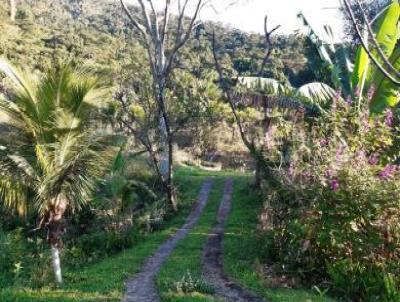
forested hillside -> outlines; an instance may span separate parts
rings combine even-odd
[[[301,20],[301,30],[288,34],[279,34],[279,24],[271,24],[268,10],[260,21],[264,34],[242,31],[217,22],[200,20],[208,0],[0,0],[0,302],[11,302],[222,302],[267,302],[400,301],[400,5],[398,0],[342,0],[339,7],[326,7],[317,0],[306,0],[321,16],[302,12],[304,1],[281,0],[272,3],[282,10],[281,25]],[[336,11],[346,25],[340,31],[320,21],[327,11]],[[217,2],[254,12],[267,0]],[[289,2],[298,11],[296,16],[285,13]],[[320,25],[309,21],[309,17],[318,17]]]
[[[52,61],[66,61],[71,60],[77,64],[88,64],[102,70],[118,74],[123,63],[135,50],[141,57],[146,55],[140,48],[137,37],[128,22],[119,5],[104,1],[95,2],[89,1],[41,0],[35,1],[22,1],[18,6],[15,23],[10,21],[8,7],[8,1],[3,0],[0,8],[2,33],[0,43],[0,54],[5,56],[12,61],[34,69],[43,70]],[[181,62],[182,66],[193,73],[199,73],[201,69],[213,69],[212,57],[209,40],[210,28],[216,26],[216,31],[221,43],[220,47],[228,54],[233,67],[237,73],[244,75],[254,75],[261,65],[264,54],[264,36],[257,34],[250,34],[216,24],[208,23],[198,27],[194,35],[194,39],[183,49],[185,62]],[[266,69],[264,76],[278,79],[283,82],[288,80],[295,86],[300,86],[315,79],[307,60],[306,54],[315,52],[312,46],[305,47],[307,43],[304,37],[295,34],[287,36],[274,36],[275,49]],[[135,58],[138,63],[143,63],[139,56]]]

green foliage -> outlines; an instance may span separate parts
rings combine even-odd
[[[67,262],[67,265],[73,267],[78,268],[82,265],[85,265],[96,262],[109,256],[111,256],[131,247],[136,243],[137,243],[134,231],[131,228],[130,230],[114,231],[100,231],[84,234],[69,242],[69,246],[65,249],[64,256]]]
[[[1,159],[2,177],[0,185],[1,196],[5,204],[10,208],[20,208],[22,204],[35,210],[40,216],[46,216],[59,202],[58,198],[67,199],[67,208],[72,211],[79,210],[87,203],[96,181],[107,168],[109,159],[113,151],[105,141],[105,135],[94,128],[93,119],[96,115],[96,111],[105,100],[104,88],[99,81],[86,71],[73,70],[68,66],[63,66],[57,70],[50,70],[37,82],[26,79],[3,60],[0,64],[0,69],[4,72],[13,80],[14,88],[10,99],[3,99],[0,103],[0,113],[6,118],[2,124],[4,130],[13,129],[10,135],[3,135],[0,141],[3,147]]]
[[[326,84],[318,82],[309,83],[302,86],[297,90],[295,96],[297,96],[301,99],[303,99],[307,102],[311,104],[316,105],[321,108],[329,108],[331,104],[330,103],[331,99],[335,96],[335,91],[331,87]]]
[[[382,112],[385,108],[390,107],[395,107],[399,102],[399,90],[397,86],[388,79],[383,76],[383,75],[378,73],[373,81],[378,86],[373,86],[377,88],[376,89],[374,96],[371,102],[371,110],[375,112]],[[394,51],[389,60],[397,70],[400,70],[400,47],[397,47]]]
[[[311,107],[316,107],[322,110],[330,107],[330,102],[335,95],[336,94],[333,88],[326,84],[319,82],[308,83],[296,89],[289,84],[284,84],[274,79],[257,77],[239,77],[237,87],[240,92],[244,89],[244,94],[250,93],[256,95],[288,97],[292,97],[292,101],[294,107],[298,107],[300,105],[308,105]],[[291,109],[291,106],[287,107]]]
[[[264,214],[272,225],[267,225],[266,240],[268,258],[281,264],[284,273],[290,271],[308,283],[326,279],[333,283],[330,289],[342,296],[365,301],[397,301],[400,290],[399,285],[400,276],[397,267],[400,256],[399,218],[400,178],[399,169],[396,163],[397,158],[391,154],[391,148],[399,136],[398,124],[393,119],[391,110],[384,115],[370,119],[367,107],[360,111],[341,100],[337,100],[331,110],[319,118],[311,125],[297,126],[293,133],[290,165],[276,173],[282,186],[268,191],[269,196]]]
[[[291,89],[290,88],[283,84],[278,81],[278,80],[270,78],[252,77],[240,77],[239,79],[239,83],[240,85],[252,90],[269,95],[279,95],[286,94],[284,93]]]
[[[303,15],[300,15],[308,29],[308,36],[318,50],[322,60],[331,69],[333,86],[343,93],[344,97],[357,96],[360,102],[368,93],[373,95],[370,108],[373,112],[378,113],[382,112],[386,107],[395,107],[399,100],[399,94],[398,85],[390,81],[370,60],[367,53],[362,46],[359,46],[355,57],[355,63],[353,69],[350,63],[346,45],[342,44],[335,46],[332,32],[326,28],[327,33],[331,38],[332,42],[328,43],[322,41],[320,37],[313,30]],[[384,10],[374,21],[372,25],[376,40],[385,55],[396,70],[399,70],[399,46],[398,48],[400,34],[399,30],[400,7],[398,1],[394,0]],[[372,45],[370,46],[372,54],[385,69],[386,67],[376,48]]]
[[[209,295],[213,294],[214,290],[213,291],[212,285],[208,284],[204,281],[201,279],[193,279],[193,278],[190,272],[188,271],[182,278],[180,281],[174,282],[173,289],[178,294],[183,294],[185,295],[190,294],[196,292],[204,294],[209,294]]]
[[[227,221],[225,235],[223,243],[224,255],[224,265],[226,273],[235,280],[239,280],[241,284],[252,290],[268,300],[273,301],[287,302],[298,301],[309,301],[322,302],[335,301],[326,294],[315,293],[307,287],[301,289],[300,282],[292,281],[290,274],[275,274],[273,271],[274,263],[270,263],[266,262],[265,245],[270,240],[257,230],[260,226],[258,218],[263,206],[263,194],[252,189],[250,176],[234,174],[234,190],[232,210]],[[276,262],[278,268],[281,265]],[[280,248],[277,246],[272,249]]]
[[[400,6],[398,1],[392,0],[392,2],[378,18],[373,25],[376,38],[384,54],[388,57],[392,54],[395,47],[399,38],[399,30],[398,26],[400,15]],[[375,48],[372,53],[376,57],[378,56],[378,52]]]
[[[22,286],[28,284],[34,287],[40,287],[46,285],[51,279],[52,270],[47,264],[49,257],[44,243],[40,238],[32,237],[28,237],[28,240],[22,228],[18,228],[14,230],[6,233],[0,232],[0,273],[0,287],[4,288],[18,284]]]
[[[400,4],[396,1],[392,1],[392,3],[375,22],[374,27],[376,34],[376,39],[384,54],[396,70],[400,70],[400,52],[399,48],[400,38],[400,30],[399,26],[400,14]],[[371,101],[371,110],[375,112],[382,112],[387,107],[395,107],[399,101],[399,91],[398,86],[385,77],[379,69],[370,62],[371,66],[368,81],[369,85],[375,89],[374,95]],[[383,61],[378,57],[377,50],[373,50],[373,54],[384,67]]]
[[[361,91],[365,90],[364,89],[364,86],[368,71],[369,65],[369,58],[367,53],[364,48],[360,47],[359,47],[357,51],[355,60],[355,64],[352,77],[352,86],[353,88],[357,88]]]
[[[329,26],[325,26],[325,30],[328,40],[324,40],[319,36],[308,22],[305,16],[301,12],[298,16],[303,22],[308,38],[314,45],[317,50],[322,62],[321,68],[326,72],[330,72],[330,79],[335,89],[341,89],[345,96],[346,96],[351,94],[350,79],[352,71],[352,67],[349,58],[347,47],[345,44],[336,44],[336,39],[331,28]]]

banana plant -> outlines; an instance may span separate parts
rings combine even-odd
[[[373,112],[381,112],[387,107],[393,107],[397,105],[400,99],[399,90],[399,86],[389,80],[370,59],[368,54],[364,47],[360,46],[357,52],[356,63],[356,67],[353,74],[352,82],[353,88],[360,91],[360,101],[371,89],[373,93],[370,106]],[[376,42],[383,53],[390,63],[396,70],[400,70],[400,6],[398,0],[395,0],[372,20],[371,25]],[[380,64],[384,64],[383,60],[379,57],[379,50],[375,48],[370,50],[373,57],[378,58]]]
[[[372,29],[373,33],[372,41],[376,42],[385,57],[396,70],[400,70],[400,28],[399,24],[400,12],[399,0],[393,0],[392,3],[382,10],[372,21],[364,20],[364,30],[361,34],[366,45],[358,47],[355,59],[354,66],[350,62],[344,45],[335,45],[335,39],[332,31],[329,26],[325,26],[325,31],[330,42],[325,42],[318,36],[302,13],[298,15],[307,30],[307,35],[316,47],[322,60],[331,67],[332,73],[332,80],[336,89],[340,89],[345,97],[351,96],[358,99],[358,108],[363,100],[367,99],[367,93],[372,95],[370,106],[372,112],[381,112],[387,107],[394,107],[399,103],[400,99],[399,90],[398,86],[385,76],[379,68],[371,61],[370,56],[365,49],[368,44],[369,33],[366,29],[369,25]],[[378,59],[380,64],[384,64],[378,49],[375,48],[371,50],[371,55]]]
[[[351,94],[351,88],[350,81],[353,70],[353,65],[349,59],[349,55],[345,45],[336,43],[337,40],[331,27],[327,25],[324,26],[325,38],[320,37],[308,21],[303,13],[299,13],[298,17],[304,25],[305,32],[309,39],[315,46],[319,54],[321,59],[331,72],[331,80],[336,90],[341,90],[346,97]]]

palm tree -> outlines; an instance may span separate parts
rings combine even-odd
[[[53,268],[56,282],[62,283],[60,256],[61,239],[66,227],[64,219],[67,213],[72,214],[88,204],[97,181],[104,173],[114,154],[114,148],[110,147],[104,134],[96,128],[95,118],[99,108],[104,102],[106,89],[102,83],[88,71],[75,69],[67,66],[48,71],[36,81],[24,76],[5,61],[0,60],[0,68],[12,81],[12,91],[8,97],[0,96],[0,200],[10,209],[17,209],[21,214],[32,210],[40,219],[40,228],[45,228],[48,234],[47,239],[51,247]]]

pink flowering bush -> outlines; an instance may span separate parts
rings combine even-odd
[[[396,115],[389,111],[384,115],[371,117],[367,109],[358,110],[345,101],[336,99],[331,111],[304,125],[298,125],[293,134],[290,166],[277,170],[276,177],[280,180],[281,188],[268,188],[269,199],[266,208],[272,221],[266,232],[267,249],[271,263],[280,263],[284,273],[291,271],[313,285],[322,278],[325,282],[321,285],[329,288],[331,292],[356,301],[400,301],[400,168],[398,158],[399,130],[397,126]]]

